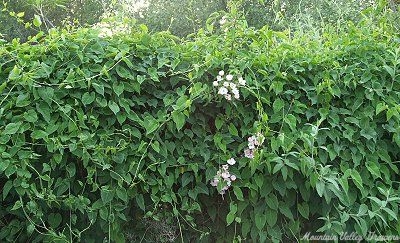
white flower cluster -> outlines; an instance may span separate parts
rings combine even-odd
[[[225,16],[223,16],[219,22],[221,27],[227,23],[227,17]]]
[[[233,81],[234,76],[230,74],[229,74],[224,77],[225,72],[222,70],[220,70],[216,80],[212,83],[214,87],[219,87],[218,91],[218,95],[219,94],[224,96],[226,100],[231,101],[232,97],[236,99],[240,99],[240,95],[238,87],[246,85],[246,81],[242,77],[238,77],[237,83]]]
[[[227,164],[222,165],[222,168],[219,169],[213,179],[210,183],[213,186],[218,188],[220,195],[224,195],[231,185],[232,181],[234,181],[238,178],[235,175],[230,173],[229,170],[229,165],[234,165],[236,162],[234,158],[230,158],[232,159],[227,160]]]
[[[225,33],[229,30],[229,26],[227,16],[223,16],[220,20],[219,22],[220,26],[224,33],[225,31]]]
[[[286,3],[284,2],[282,3],[280,9],[281,7],[280,11],[282,12],[285,12],[286,10]]]
[[[244,153],[245,157],[252,159],[254,158],[254,151],[263,143],[265,138],[264,137],[261,133],[257,133],[257,134],[255,137],[254,135],[248,138],[248,148],[244,150]]]

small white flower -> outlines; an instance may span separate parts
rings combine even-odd
[[[254,158],[254,151],[251,149],[247,149],[243,152],[245,152],[245,157],[252,159]]]
[[[248,146],[249,149],[254,149],[255,147],[256,146],[252,143],[249,143]]]
[[[219,76],[223,76],[224,75],[224,71],[222,70],[220,71],[219,72]]]
[[[230,176],[231,176],[229,172],[223,172],[221,175],[221,177],[225,179],[230,178]]]
[[[227,20],[226,21],[226,16],[223,16],[220,21],[219,20],[220,25],[224,25],[225,24]]]
[[[236,162],[234,158],[229,158],[231,159],[227,160],[227,163],[230,165],[234,165]]]
[[[239,94],[239,90],[235,87],[236,88],[232,88],[231,92],[235,95]]]
[[[240,95],[239,94],[235,94],[234,97],[235,99],[239,99],[240,97]]]
[[[231,82],[230,84],[229,84],[232,89],[232,91],[236,89],[237,89],[236,86],[236,84]]]
[[[233,75],[229,74],[226,76],[226,80],[231,81],[233,79]]]
[[[222,88],[219,88],[218,94],[224,95],[228,94],[228,89],[224,87],[220,87]]]
[[[245,86],[246,84],[246,80],[245,80],[241,77],[239,77],[238,81],[240,85]]]
[[[231,101],[232,97],[231,94],[225,94],[225,96],[226,100]]]
[[[226,183],[228,187],[231,186],[231,180],[229,178]]]
[[[218,81],[214,81],[213,84],[213,86],[217,87],[219,84],[219,82]]]
[[[217,186],[219,181],[218,178],[214,178],[210,183],[212,186],[216,187]]]
[[[229,82],[224,82],[223,85],[225,87],[229,87]]]
[[[230,179],[232,180],[230,181],[234,181],[238,178],[234,175],[231,175]]]
[[[217,77],[217,81],[222,81],[223,80],[222,76],[218,75]]]

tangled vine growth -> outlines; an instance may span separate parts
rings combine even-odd
[[[41,242],[124,242],[130,239],[145,240],[151,230],[154,241],[156,227],[148,231],[149,225],[160,225],[165,239],[215,241],[248,239],[255,242],[291,240],[299,239],[306,232],[320,232],[335,234],[354,231],[365,236],[370,231],[391,235],[400,235],[399,215],[400,106],[399,37],[383,19],[376,25],[365,20],[356,26],[351,23],[339,30],[327,29],[305,35],[250,28],[239,18],[232,15],[229,30],[220,30],[218,23],[222,16],[216,16],[192,40],[183,42],[166,33],[149,34],[143,25],[126,35],[102,38],[92,31],[84,29],[71,32],[54,30],[44,37],[38,36],[26,43],[2,43],[0,50],[0,242]],[[237,85],[226,87],[216,78],[221,70],[226,70],[237,79]],[[220,169],[221,179],[229,178],[229,187],[218,188],[215,177]],[[231,100],[221,93],[221,86],[232,92]],[[224,76],[229,82],[233,77]]]

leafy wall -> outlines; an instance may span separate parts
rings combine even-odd
[[[146,27],[140,26],[129,35],[99,38],[97,33],[84,29],[71,32],[54,30],[44,37],[39,36],[22,45],[16,41],[0,45],[0,183],[2,191],[0,198],[0,241],[5,242],[22,241],[43,242],[98,242],[102,240],[117,242],[145,240],[158,241],[201,239],[205,242],[227,240],[275,241],[300,239],[305,232],[321,232],[335,234],[354,231],[365,236],[371,231],[394,235],[400,234],[398,219],[400,122],[399,105],[399,38],[384,21],[376,25],[365,20],[358,27],[350,23],[342,30],[328,29],[303,35],[287,32],[275,32],[265,28],[258,30],[246,28],[242,20],[228,14],[221,26],[212,21],[191,40],[182,42],[167,33],[148,34]]]

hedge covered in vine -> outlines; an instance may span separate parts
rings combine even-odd
[[[0,242],[107,242],[191,240],[220,242],[246,239],[255,242],[293,240],[299,239],[307,232],[334,234],[353,232],[365,237],[371,232],[389,235],[399,235],[399,176],[400,142],[399,69],[400,59],[399,36],[384,22],[375,25],[366,21],[356,26],[350,23],[341,29],[327,29],[305,34],[271,31],[266,27],[258,30],[247,28],[245,22],[229,14],[220,22],[221,16],[215,15],[193,39],[182,41],[166,33],[148,34],[145,26],[140,26],[129,34],[102,39],[92,30],[60,31],[53,30],[46,36],[37,36],[27,43],[3,43],[0,47],[0,208]]]

